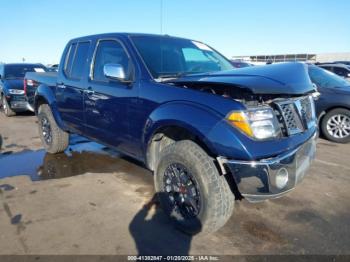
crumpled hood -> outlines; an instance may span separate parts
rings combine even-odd
[[[173,82],[175,84],[185,84],[205,83],[216,84],[214,83],[229,85],[246,89],[255,94],[277,94],[302,95],[313,91],[314,87],[309,77],[306,64],[297,62],[293,62],[291,63],[283,63],[261,66],[248,67],[244,68],[206,74],[199,74],[186,76],[169,82]]]
[[[4,85],[8,88],[6,89],[14,89],[23,90],[24,88],[24,84],[23,79],[7,79],[4,81]]]

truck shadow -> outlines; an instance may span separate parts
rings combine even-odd
[[[156,193],[148,203],[144,205],[140,211],[133,218],[129,226],[129,231],[135,242],[138,253],[138,255],[188,255],[191,246],[192,236],[181,232],[169,223],[170,220],[159,206],[159,198],[165,193]]]

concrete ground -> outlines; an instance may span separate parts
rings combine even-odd
[[[244,200],[236,203],[234,215],[224,227],[214,234],[196,236],[192,238],[173,229],[161,211],[153,205],[149,209],[143,206],[153,198],[153,175],[139,164],[129,159],[119,157],[115,152],[107,150],[96,144],[73,138],[70,148],[66,153],[54,156],[45,154],[37,134],[36,118],[29,114],[8,118],[0,114],[0,134],[2,138],[2,150],[0,156],[0,254],[118,254],[135,255],[139,253],[168,254],[335,254],[350,254],[350,145],[334,144],[325,140],[319,139],[316,161],[303,183],[285,197],[252,205]]]

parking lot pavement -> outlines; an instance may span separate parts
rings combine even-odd
[[[154,194],[152,174],[136,162],[120,157],[114,152],[96,144],[79,139],[73,140],[67,153],[53,156],[45,153],[41,148],[34,116],[26,115],[7,118],[0,114],[0,132],[3,142],[0,158],[0,254],[136,254],[141,253],[170,254],[350,254],[350,155],[350,145],[335,144],[319,139],[317,157],[311,171],[302,183],[285,197],[261,203],[251,204],[244,200],[236,203],[234,215],[222,229],[211,235],[199,235],[192,238],[173,229],[167,219],[155,204],[145,205],[150,202]]]

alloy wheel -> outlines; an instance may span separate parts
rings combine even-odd
[[[5,99],[5,97],[3,97],[2,100],[2,108],[5,113],[6,115],[8,111],[7,105]]]
[[[174,163],[167,167],[164,173],[164,192],[166,192],[170,201],[172,208],[172,215],[181,217],[185,219],[189,219],[195,217],[199,214],[200,210],[201,200],[198,188],[198,185],[193,176],[187,169],[184,165],[178,163]]]
[[[52,142],[52,134],[51,127],[50,123],[46,117],[42,117],[41,120],[41,127],[42,135],[44,139],[47,144],[51,144]]]
[[[346,115],[340,114],[336,114],[328,119],[326,129],[327,127],[327,132],[332,136],[336,138],[340,138],[342,139],[348,137],[350,134],[350,117]]]

